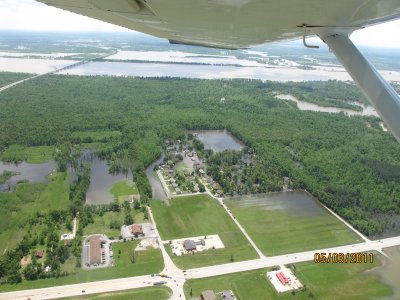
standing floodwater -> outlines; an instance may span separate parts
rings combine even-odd
[[[155,172],[154,169],[155,166],[158,165],[163,162],[164,156],[163,154],[161,157],[149,166],[146,170],[146,175],[152,188],[152,198],[155,199],[162,200],[166,200],[167,196],[158,177]]]
[[[7,180],[2,184],[0,184],[0,192],[8,191],[12,191],[17,183],[23,180],[27,180],[31,182],[44,182],[47,176],[51,174],[56,167],[55,163],[53,161],[49,161],[45,163],[39,164],[31,164],[26,162],[22,162],[18,164],[10,164],[0,161],[0,173],[2,175],[5,170],[17,173],[16,175]]]
[[[201,130],[192,132],[197,134],[197,138],[203,143],[206,149],[211,149],[215,152],[221,152],[225,150],[241,150],[243,146],[241,142],[230,133],[226,130]]]

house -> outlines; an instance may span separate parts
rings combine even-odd
[[[192,240],[185,240],[183,244],[184,249],[187,251],[195,251],[197,249],[196,246],[195,242]]]
[[[102,262],[102,252],[101,245],[102,243],[99,236],[91,236],[89,240],[89,261],[90,265],[101,264]]]
[[[217,299],[215,294],[214,291],[210,290],[206,290],[201,293],[200,298],[202,300],[215,300]]]
[[[35,253],[35,257],[38,258],[42,258],[44,254],[43,251],[39,250],[38,249]]]
[[[142,225],[134,224],[133,224],[131,228],[131,232],[136,236],[140,235],[143,236],[144,236],[143,228]]]
[[[232,293],[232,291],[228,290],[224,290],[226,291],[222,291],[221,295],[222,299],[229,300],[233,300],[235,299]]]

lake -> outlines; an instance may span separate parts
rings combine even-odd
[[[12,171],[15,172],[20,173],[12,177],[4,183],[5,184],[0,185],[0,192],[13,190],[16,183],[22,180],[28,180],[31,182],[45,182],[48,175],[49,175],[56,169],[56,165],[53,161],[49,161],[45,163],[39,164],[31,164],[26,162],[22,162],[18,164],[10,164],[0,161],[0,174],[2,174],[4,170]]]
[[[197,131],[192,131],[193,134],[197,133],[197,138],[203,143],[206,149],[211,149],[215,152],[221,152],[225,150],[236,150],[240,151],[244,145],[243,143],[236,138],[229,132],[226,130],[201,130]]]

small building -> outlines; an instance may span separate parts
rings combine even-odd
[[[222,291],[221,295],[222,299],[227,300],[233,300],[235,299],[232,292],[233,291],[227,290],[223,291]]]
[[[89,261],[90,265],[101,264],[102,262],[102,253],[101,244],[102,244],[99,236],[91,236],[89,242]]]
[[[131,228],[132,235],[133,233],[135,236],[139,235],[144,236],[143,228],[142,225],[134,224],[133,224]]]
[[[44,253],[43,252],[42,250],[37,250],[34,255],[35,255],[36,258],[43,258]]]
[[[277,272],[276,275],[280,282],[284,285],[288,284],[289,282],[288,278],[282,273],[284,272]]]
[[[216,300],[217,298],[213,290],[206,290],[201,293],[200,298],[202,300]]]
[[[194,251],[198,248],[196,248],[196,243],[192,240],[185,240],[183,244],[183,248],[184,247],[186,251]]]

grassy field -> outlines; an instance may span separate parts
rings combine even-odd
[[[213,199],[207,195],[200,195],[196,196],[179,197],[171,200],[169,205],[159,201],[152,201],[151,205],[158,229],[163,240],[168,240],[188,237],[214,234],[218,234],[226,248],[205,251],[197,253],[194,255],[187,255],[179,257],[173,256],[172,257],[177,266],[185,269],[190,268],[225,263],[229,262],[232,256],[235,261],[257,258],[256,253],[234,223],[219,204]]]
[[[121,132],[117,131],[79,131],[71,134],[71,138],[79,139],[83,141],[94,142],[101,142],[109,139],[113,137],[117,137],[121,136]]]
[[[53,147],[48,146],[44,146],[26,147],[19,145],[12,145],[4,151],[0,156],[0,160],[9,161],[26,161],[29,163],[38,164],[46,162],[53,159]]]
[[[215,292],[220,292],[224,290],[232,290],[238,299],[242,300],[253,299],[275,299],[279,300],[294,299],[302,299],[340,300],[344,299],[359,300],[374,299],[391,295],[391,289],[380,281],[377,275],[371,275],[368,271],[381,264],[377,258],[373,264],[316,264],[312,262],[303,263],[296,265],[296,275],[302,284],[306,286],[305,291],[300,291],[293,295],[290,292],[278,295],[275,290],[266,277],[267,270],[263,269],[208,278],[191,280],[186,282],[184,288],[186,297],[191,300],[190,291],[192,290],[193,296],[199,296],[202,291],[211,289]]]
[[[110,229],[110,222],[115,219],[122,226],[124,222],[124,212],[107,212],[102,216],[94,215],[94,223],[87,225],[84,230],[84,235],[87,235],[100,233],[105,234],[109,237],[120,237],[120,229]],[[137,223],[150,222],[144,219],[143,213],[138,211],[132,210],[132,216],[136,224]]]
[[[137,276],[155,273],[159,273],[163,268],[163,262],[161,253],[159,249],[151,249],[149,250],[136,252],[136,262],[132,263],[130,260],[130,255],[140,241],[131,241],[124,243],[116,243],[113,245],[114,257],[116,265],[115,267],[92,270],[75,269],[71,275],[64,277],[48,279],[42,279],[34,281],[24,281],[17,285],[0,285],[0,291],[20,290],[24,289],[39,288],[53,286],[95,281],[133,276]],[[70,268],[74,265],[74,260],[70,259],[63,268]],[[118,254],[120,250],[122,254]]]
[[[225,199],[224,202],[260,249],[266,255],[271,256],[323,248],[363,241],[358,236],[349,229],[340,221],[330,213],[320,208],[320,212],[314,215],[310,215],[287,211],[283,209],[265,209],[261,206],[257,205],[242,205],[241,201]]]
[[[121,202],[125,200],[127,196],[131,195],[135,195],[139,194],[137,187],[134,183],[131,183],[126,180],[122,180],[122,181],[117,182],[111,187],[110,192]]]
[[[47,211],[51,209],[58,209],[67,207],[69,203],[68,181],[68,177],[67,173],[56,173],[49,177],[49,181],[47,184],[43,183],[19,183],[16,187],[15,192],[9,193],[0,193],[0,202],[1,206],[0,211],[3,217],[0,220],[0,253],[2,253],[7,249],[11,249],[21,240],[27,229],[23,225],[26,219],[36,211]]]
[[[169,288],[165,287],[151,287],[147,288],[144,288],[125,291],[117,292],[113,292],[100,294],[86,295],[79,296],[66,298],[61,298],[64,300],[79,300],[83,299],[88,300],[104,299],[113,300],[165,300],[169,299],[172,294],[172,292]]]

